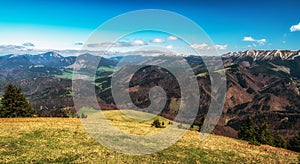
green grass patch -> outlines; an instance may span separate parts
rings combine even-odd
[[[257,146],[251,145],[244,141],[234,139],[220,136],[210,135],[206,140],[200,141],[199,139],[200,133],[195,131],[189,131],[177,142],[165,150],[151,154],[145,155],[132,155],[119,153],[115,151],[110,150],[94,140],[85,130],[82,125],[80,119],[74,118],[0,118],[0,163],[298,163],[298,153],[265,145]],[[133,133],[142,134],[153,133],[164,129],[151,127],[152,121],[157,116],[146,113],[129,110],[124,112],[117,110],[111,111],[101,111],[110,122],[118,128]],[[88,108],[84,108],[79,111],[89,115],[97,113],[98,111]],[[140,120],[126,116],[129,115],[136,117],[153,116],[151,120]],[[166,119],[159,117],[161,121]]]
[[[113,67],[106,67],[102,66],[98,68],[98,71],[107,72],[113,72],[115,68]]]

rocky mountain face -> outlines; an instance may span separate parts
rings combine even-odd
[[[225,71],[227,88],[224,107],[222,116],[214,133],[232,137],[237,137],[237,132],[240,127],[241,123],[248,115],[252,116],[255,122],[259,124],[265,122],[267,122],[272,130],[277,132],[285,138],[289,138],[295,135],[300,128],[300,51],[280,50],[263,51],[261,50],[250,50],[242,52],[234,52],[222,55],[222,59],[224,64],[224,69],[213,72]],[[97,61],[102,61],[98,64],[95,79],[90,79],[82,80],[83,85],[95,85],[95,89],[98,96],[98,102],[102,109],[117,109],[111,93],[111,78],[114,70],[119,62],[127,58],[127,62],[146,65],[150,63],[169,63],[168,59],[152,57],[145,62],[146,57],[142,56],[115,57],[106,59],[88,54],[84,54],[78,57],[77,63],[75,57],[64,57],[54,52],[50,52],[45,54],[35,55],[9,55],[0,57],[0,92],[3,91],[3,86],[9,82],[15,83],[21,86],[35,108],[41,115],[50,116],[58,115],[62,113],[64,109],[73,107],[72,79],[72,68],[80,66],[82,74],[92,70],[90,62]],[[177,79],[167,70],[153,65],[141,68],[131,77],[129,90],[131,99],[135,105],[141,108],[147,108],[151,103],[149,96],[149,92],[152,87],[156,86],[160,86],[165,90],[167,97],[166,105],[160,114],[171,119],[176,116],[180,105],[181,94]],[[211,97],[211,79],[207,72],[206,66],[203,59],[212,63],[215,61],[215,57],[207,57],[189,56],[184,58],[189,64],[193,70],[198,82],[200,94],[200,100],[199,111],[194,124],[201,125],[211,102],[218,97]],[[185,112],[188,112],[189,105],[187,103]],[[86,102],[82,102],[83,107]],[[126,61],[123,65],[126,66]]]
[[[300,128],[300,112],[299,108],[300,92],[299,93],[300,85],[299,75],[300,63],[300,51],[281,51],[277,50],[271,51],[260,51],[251,50],[243,52],[235,53],[230,53],[223,56],[223,60],[227,69],[227,88],[226,101],[223,115],[226,121],[226,126],[230,126],[236,130],[240,128],[241,121],[245,115],[252,115],[254,119],[257,123],[268,122],[270,127],[282,135],[287,138],[295,134]]]

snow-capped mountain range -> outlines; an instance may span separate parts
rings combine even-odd
[[[300,56],[300,50],[249,50],[247,51],[232,52],[222,55],[225,57],[236,57],[241,58],[249,56],[253,58],[255,60],[271,60],[277,58],[284,60],[292,60]]]

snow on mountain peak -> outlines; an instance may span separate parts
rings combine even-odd
[[[251,57],[255,60],[271,60],[275,58],[279,58],[285,60],[292,60],[300,55],[300,50],[248,50],[246,51],[234,52],[228,53],[223,55],[223,57],[233,57],[231,56],[238,57],[243,57],[247,56]]]

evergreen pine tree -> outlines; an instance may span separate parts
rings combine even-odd
[[[258,129],[257,140],[259,142],[262,144],[267,144],[269,145],[274,146],[274,138],[268,127],[268,124],[267,123],[263,123]]]
[[[275,137],[273,137],[274,139],[274,146],[276,147],[287,148],[287,144],[286,140],[285,140],[277,133],[276,132],[273,136]]]
[[[256,132],[257,130],[253,121],[249,115],[241,127],[238,133],[238,137],[242,139],[250,142],[251,143],[255,144],[257,143]]]
[[[300,130],[297,135],[289,141],[288,145],[288,149],[298,152],[300,152]]]
[[[5,87],[5,89],[4,94],[2,100],[1,98],[1,103],[2,105],[0,109],[0,117],[32,117],[35,113],[29,102],[27,100],[24,94],[22,94],[22,92],[21,88],[16,86],[12,84],[10,84]]]
[[[248,116],[246,120],[245,120],[238,133],[238,137],[241,139],[248,141],[249,141],[250,144],[258,145],[263,144],[267,144],[273,146],[279,147],[286,148],[287,145],[285,140],[278,134],[277,133],[273,133],[270,131],[267,123],[263,123],[262,125],[258,126],[254,123],[250,116]],[[300,138],[300,132],[299,134],[299,140]]]

